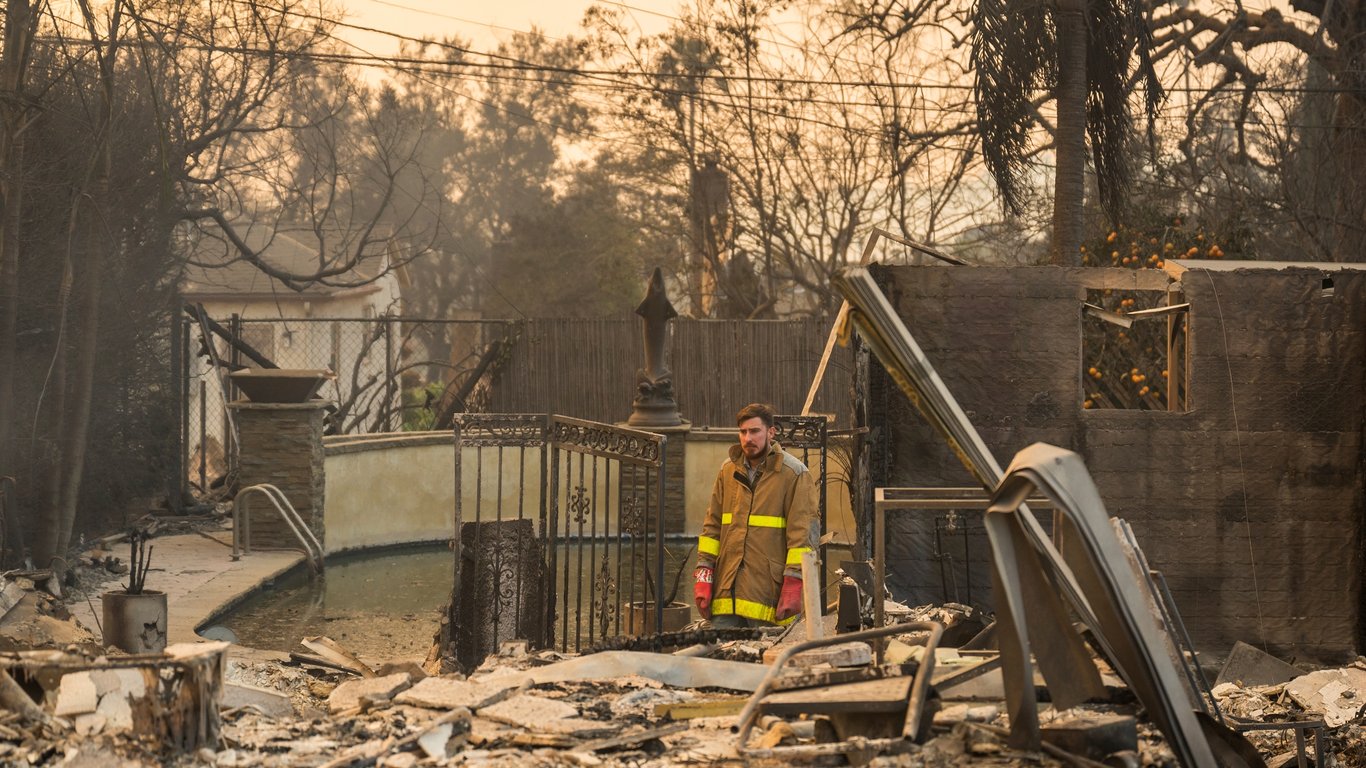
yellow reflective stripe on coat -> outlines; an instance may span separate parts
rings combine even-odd
[[[776,619],[776,608],[752,601],[740,599],[718,598],[713,601],[711,611],[713,615],[736,615],[746,618],[781,625],[787,625],[795,621],[796,615],[780,621]]]
[[[699,537],[698,542],[698,553],[714,556],[719,555],[720,549],[720,543],[718,539],[704,535]]]
[[[800,566],[803,554],[812,550],[808,547],[798,547],[787,550],[786,565],[791,566]]]
[[[777,516],[751,515],[748,519],[748,524],[753,527],[786,528],[786,518]],[[721,525],[730,525],[733,521],[733,517],[732,513],[723,513],[721,516]]]

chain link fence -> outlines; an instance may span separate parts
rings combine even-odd
[[[181,441],[187,487],[202,493],[231,476],[235,438],[228,403],[240,397],[226,372],[268,361],[281,368],[326,369],[335,373],[318,395],[333,404],[327,421],[327,434],[369,434],[450,428],[455,412],[556,412],[609,424],[629,416],[642,353],[639,318],[491,320],[442,320],[402,317],[339,319],[288,319],[200,318],[189,313],[180,320],[177,370],[183,369]],[[786,414],[799,412],[820,359],[830,323],[817,319],[747,322],[680,319],[672,323],[671,357],[676,395],[685,416],[696,426],[733,426],[733,412],[746,402],[764,399]],[[813,412],[833,416],[835,424],[849,424],[850,367],[847,349],[837,349],[813,405]]]
[[[201,493],[222,482],[232,471],[235,437],[227,404],[240,397],[227,372],[256,364],[232,338],[281,368],[332,370],[336,377],[325,383],[318,396],[332,402],[326,429],[328,434],[369,434],[438,428],[442,412],[483,410],[490,394],[486,373],[494,370],[497,355],[517,329],[512,321],[450,320],[390,317],[367,319],[260,319],[226,318],[221,321],[222,333],[206,331],[195,318],[181,319],[185,366],[181,421],[187,484]]]

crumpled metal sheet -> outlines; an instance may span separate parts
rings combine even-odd
[[[1033,516],[1017,501],[1036,491],[1051,499],[1060,515],[1055,521],[1060,546],[1055,549],[1046,537],[1025,543],[1044,552],[1047,567],[1060,582],[1067,582],[1088,609],[1078,612],[1116,666],[1116,671],[1134,692],[1171,743],[1183,766],[1216,766],[1215,756],[1196,717],[1182,675],[1169,657],[1160,628],[1149,611],[1141,585],[1135,577],[1115,535],[1095,485],[1077,453],[1038,442],[1017,453],[987,512],[988,530],[995,550],[998,538],[1009,534],[1018,541],[1032,528],[1025,521]],[[1058,627],[1056,617],[1030,611],[1031,635],[1037,635],[1031,622],[1041,620],[1037,634],[1070,629],[1068,623]],[[1017,560],[1015,573],[1038,570],[1040,564]],[[1008,579],[1012,574],[1008,569],[999,578]]]

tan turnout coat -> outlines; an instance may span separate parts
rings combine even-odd
[[[698,542],[698,564],[715,567],[711,609],[713,616],[732,614],[776,624],[776,610],[784,575],[800,576],[801,554],[816,547],[820,536],[815,480],[805,465],[775,443],[764,461],[751,489],[741,446],[733,445],[717,476]]]

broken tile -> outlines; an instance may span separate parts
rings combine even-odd
[[[515,686],[476,682],[437,677],[427,677],[398,695],[395,699],[396,703],[436,709],[449,709],[460,706],[478,709],[491,705],[503,699]]]
[[[134,698],[139,698],[145,695],[147,691],[147,682],[142,669],[124,668],[113,670],[120,681],[120,689],[128,695]]]
[[[16,582],[8,582],[0,592],[0,619],[17,605],[28,592]]]
[[[476,746],[481,746],[495,742],[512,733],[512,729],[503,724],[485,718],[473,717],[470,722],[471,729],[469,735],[469,742]]]
[[[73,672],[61,676],[54,713],[57,716],[62,717],[94,712],[97,708],[99,699],[96,685],[89,672]]]
[[[97,696],[102,696],[112,691],[119,690],[122,686],[122,681],[114,669],[103,669],[101,670],[95,670],[90,673],[91,678],[95,686]]]
[[[106,725],[107,720],[103,714],[97,713],[87,713],[76,716],[73,723],[76,733],[82,736],[90,736],[100,733]]]
[[[479,709],[479,716],[512,725],[533,730],[543,730],[549,721],[578,716],[578,710],[568,703],[529,694],[523,694],[506,699],[496,704]]]
[[[1355,667],[1337,669],[1325,669],[1303,675],[1286,684],[1285,689],[1288,696],[1307,711],[1321,714],[1328,728],[1335,728],[1353,720],[1366,704],[1366,671]]]
[[[294,711],[289,697],[272,690],[246,684],[229,682],[224,685],[219,704],[221,709],[229,709],[246,706],[254,707],[267,716],[277,718],[292,715]]]
[[[579,738],[601,738],[613,735],[619,732],[621,727],[617,724],[574,717],[565,717],[542,722],[527,727],[545,735],[564,735]]]
[[[395,695],[409,687],[411,678],[405,673],[399,673],[389,676],[348,680],[335,688],[328,698],[329,711],[335,713],[360,707],[362,698],[375,700],[384,699],[392,699]]]
[[[104,695],[99,701],[98,712],[107,718],[109,730],[126,730],[132,728],[133,724],[132,710],[128,698],[130,694],[120,691],[115,691]]]
[[[431,759],[442,760],[447,757],[447,744],[454,729],[453,723],[443,723],[428,731],[418,738],[417,742],[422,751]]]

